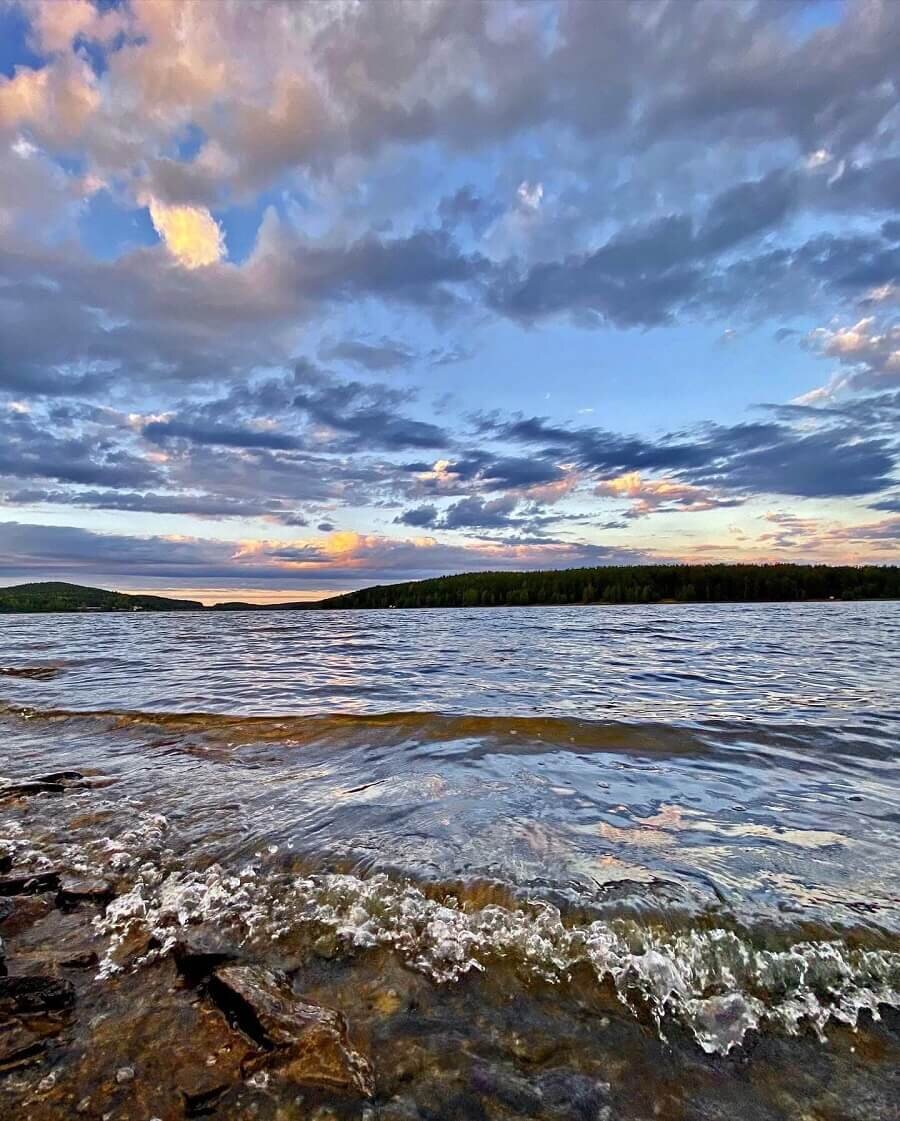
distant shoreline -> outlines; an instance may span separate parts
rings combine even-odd
[[[198,600],[120,592],[62,582],[40,582],[0,588],[0,614],[70,614],[167,612],[292,611],[455,608],[541,606],[614,606],[695,603],[760,603],[900,601],[900,566],[754,565],[709,564],[614,566],[516,572],[480,571],[370,587],[320,600],[257,605],[234,599],[206,606]]]
[[[16,609],[0,608],[0,617],[26,615],[89,615],[222,614],[313,611],[320,612],[369,612],[393,610],[402,611],[484,611],[595,607],[620,608],[659,606],[719,606],[723,605],[746,606],[781,604],[792,605],[831,603],[849,604],[856,603],[900,603],[900,596],[886,597],[865,597],[850,599],[830,598],[735,600],[669,600],[616,603],[601,600],[584,603],[545,603],[480,605],[365,607],[316,606],[308,608],[294,607],[284,608],[276,604],[251,605],[229,608],[211,605],[188,609],[168,608],[135,611],[130,609],[114,608],[92,610],[72,609]]]

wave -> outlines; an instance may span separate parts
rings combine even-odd
[[[168,712],[40,708],[0,702],[0,717],[29,720],[98,722],[110,730],[159,731],[227,740],[230,744],[279,741],[301,744],[333,740],[353,745],[372,738],[385,745],[414,739],[417,743],[479,740],[526,751],[527,745],[583,752],[630,752],[667,755],[705,752],[710,746],[687,728],[675,725],[601,722],[561,717],[510,717],[452,714],[428,711],[401,711],[366,714],[346,713],[331,714],[248,716],[201,712]]]
[[[900,952],[849,944],[838,939],[805,939],[776,946],[759,944],[745,931],[698,924],[679,931],[626,918],[568,922],[557,908],[545,902],[485,904],[380,874],[366,878],[344,872],[294,876],[263,874],[253,865],[234,875],[216,864],[202,871],[169,873],[145,865],[131,890],[114,901],[96,926],[110,941],[99,973],[104,978],[126,967],[137,967],[172,952],[190,929],[205,923],[232,935],[238,944],[268,946],[305,937],[307,946],[326,935],[334,939],[335,952],[351,955],[380,948],[398,954],[404,964],[441,984],[455,983],[473,970],[488,973],[494,966],[510,965],[524,982],[564,983],[585,966],[598,984],[611,984],[620,1002],[638,1015],[648,1011],[662,1036],[671,1018],[688,1029],[705,1052],[724,1054],[743,1043],[748,1031],[772,1027],[797,1035],[806,1024],[823,1039],[829,1021],[855,1025],[864,1011],[879,1019],[881,1006],[900,1007]],[[154,947],[135,960],[127,957],[141,931]]]

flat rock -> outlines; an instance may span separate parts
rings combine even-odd
[[[60,882],[59,872],[38,872],[27,875],[13,877],[9,876],[0,877],[0,897],[7,897],[21,895],[32,895],[45,892],[58,891]]]
[[[28,895],[0,898],[0,935],[6,938],[13,938],[34,925],[53,911],[55,907],[55,896],[47,893],[36,895]]]
[[[236,954],[232,945],[224,940],[218,930],[205,931],[192,932],[190,939],[182,939],[175,943],[172,950],[172,957],[180,974],[189,985],[196,985],[207,980],[219,968],[232,963],[236,960]]]
[[[62,794],[71,789],[77,789],[90,784],[90,780],[81,772],[73,770],[62,770],[14,782],[10,782],[0,785],[0,801],[42,794]]]
[[[7,1073],[33,1064],[41,1059],[45,1050],[45,1041],[43,1037],[17,1021],[11,1020],[0,1024],[0,1073]]]
[[[66,788],[64,784],[57,782],[49,782],[38,780],[31,780],[14,783],[10,783],[0,786],[0,801],[30,796],[43,793],[56,794],[63,794]]]
[[[5,1016],[34,1015],[63,1011],[71,1008],[75,1002],[75,989],[69,981],[44,975],[37,976],[9,976],[0,978],[0,1020]]]
[[[115,896],[115,889],[109,881],[103,879],[64,875],[59,878],[58,901],[62,907],[76,907],[83,903],[108,904]]]
[[[350,1045],[347,1022],[339,1012],[302,999],[295,994],[286,975],[253,966],[228,965],[217,969],[210,979],[208,989],[210,995],[236,1026],[258,1045],[264,1053],[248,1065],[256,1069],[264,1066],[277,1069],[281,1076],[296,1083],[371,1097],[374,1092],[374,1076],[370,1062]]]
[[[39,680],[47,680],[53,678],[60,672],[60,667],[54,666],[28,666],[22,667],[9,666],[5,667],[0,667],[0,675],[16,678]]]

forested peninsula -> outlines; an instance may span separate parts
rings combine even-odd
[[[603,603],[616,604],[670,602],[744,602],[831,599],[900,599],[900,566],[753,565],[715,564],[711,565],[654,565],[594,567],[547,571],[470,573],[405,583],[370,587],[323,601],[315,606],[326,608],[404,608],[551,605]]]

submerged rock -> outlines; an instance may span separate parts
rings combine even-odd
[[[374,1076],[370,1062],[350,1045],[346,1020],[339,1012],[299,998],[293,991],[287,976],[260,967],[231,965],[218,968],[209,980],[209,994],[237,1026],[266,1053],[248,1064],[248,1068],[272,1067],[283,1077],[298,1084],[354,1093],[370,1098],[374,1092]]]
[[[0,785],[0,802],[42,794],[62,794],[71,789],[79,789],[92,785],[91,780],[81,772],[73,770],[64,770]]]
[[[44,666],[8,666],[0,667],[0,675],[17,678],[36,680],[48,680],[56,676],[60,671],[60,667],[48,665]]]

